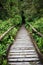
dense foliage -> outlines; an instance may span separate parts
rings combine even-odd
[[[8,18],[10,19],[3,21],[4,20],[0,20],[0,28],[1,32],[0,30],[0,35],[9,29],[11,26],[16,25],[20,25],[22,23],[22,19],[20,15],[15,15],[15,17],[13,18]]]

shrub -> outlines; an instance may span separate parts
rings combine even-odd
[[[14,25],[20,25],[22,23],[22,19],[20,15],[16,15],[14,16],[16,17],[12,18],[12,23],[13,21]]]

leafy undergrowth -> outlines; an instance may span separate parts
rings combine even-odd
[[[38,35],[34,32],[33,31],[31,27],[30,27],[28,23],[32,24],[32,25],[36,30],[42,34],[43,34],[43,18],[41,18],[36,20],[35,20],[31,22],[26,22],[26,25],[25,25],[27,29],[29,29],[33,36],[33,37],[35,40],[37,44],[39,49],[40,49],[41,53],[43,53],[43,38]]]
[[[11,22],[11,19],[9,19],[5,21],[0,20],[0,35],[1,35],[10,28],[13,24],[13,22]]]
[[[6,33],[6,37],[5,35],[4,37],[0,42],[0,65],[8,65],[7,62],[6,56],[7,52],[7,48],[8,48],[10,44],[12,44],[16,35],[18,30],[19,30],[20,26],[21,26],[22,20],[20,15],[15,15],[15,17],[13,18],[11,18],[5,21],[0,20],[0,36],[11,27],[14,25],[16,26],[7,34]]]
[[[14,25],[18,25],[19,23],[19,26],[22,22],[22,19],[20,15],[15,15],[15,17],[13,18],[8,18],[10,19],[3,21],[4,20],[0,20],[0,36],[12,26]]]
[[[6,50],[10,44],[12,44],[16,35],[18,29],[17,28],[13,28],[2,40],[1,42],[0,40],[0,64],[5,65],[4,62],[6,63],[5,60],[6,62],[5,58],[6,60],[6,55],[7,51]]]

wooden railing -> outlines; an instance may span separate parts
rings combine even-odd
[[[35,33],[36,31],[36,35],[37,34],[42,37],[43,37],[43,34],[39,32],[29,23],[29,25],[32,29]]]
[[[43,53],[41,53],[38,47],[36,42],[32,36],[32,34],[30,34],[31,38],[36,50],[39,56],[41,61],[43,62]],[[42,37],[43,39],[43,34],[39,32],[29,23],[29,25],[35,33]]]
[[[15,27],[16,26],[13,26],[10,28],[0,36],[0,41],[4,38],[6,34],[9,34],[7,33]]]

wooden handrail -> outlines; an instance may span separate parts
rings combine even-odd
[[[10,28],[4,33],[0,36],[0,42],[8,32],[14,28],[14,26],[13,26]]]
[[[43,37],[43,34],[42,34],[39,32],[29,23],[29,25],[32,29],[32,30],[38,34],[39,36]]]

